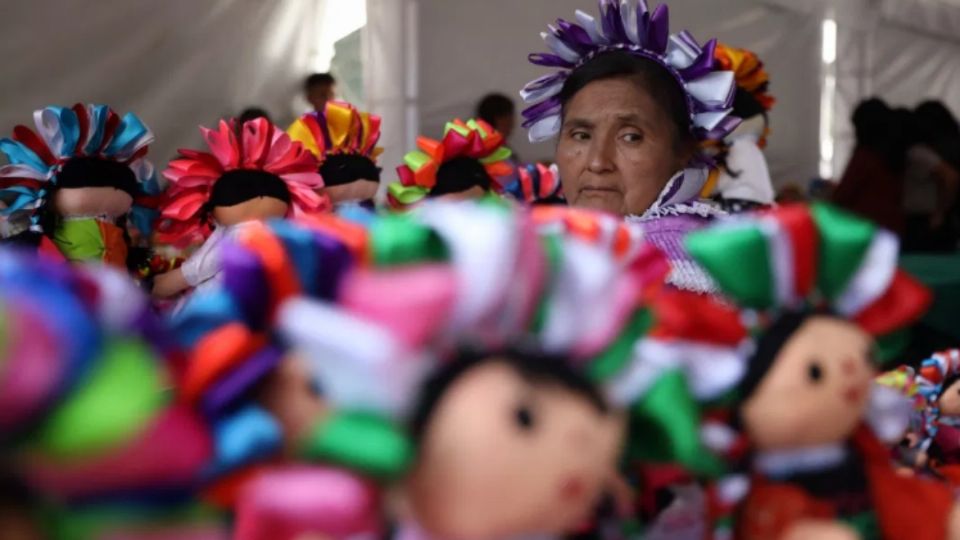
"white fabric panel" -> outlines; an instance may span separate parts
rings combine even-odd
[[[212,125],[222,116],[234,115],[246,106],[264,105],[281,125],[292,120],[296,112],[293,103],[308,68],[320,10],[326,0],[163,0],[128,0],[109,2],[92,2],[85,0],[3,2],[0,8],[3,37],[0,44],[4,65],[4,90],[0,105],[0,133],[7,135],[18,122],[32,126],[31,111],[52,104],[70,105],[79,101],[109,104],[122,114],[131,110],[141,116],[158,138],[149,155],[161,167],[181,147],[192,147],[201,143],[197,125]]]
[[[476,100],[489,91],[499,91],[514,97],[525,82],[547,72],[526,62],[527,53],[546,50],[539,35],[557,16],[572,20],[576,8],[596,12],[595,0],[420,0],[419,33],[420,69],[419,100],[420,118],[424,134],[436,137],[441,133],[443,123],[454,117],[472,115]],[[672,31],[688,28],[701,41],[716,36],[731,44],[752,49],[764,59],[771,74],[773,93],[779,98],[771,119],[773,131],[767,153],[775,183],[803,182],[816,173],[818,161],[818,126],[820,51],[820,17],[818,13],[794,12],[778,6],[763,5],[755,0],[670,0]],[[529,145],[524,131],[518,128],[510,142],[524,160],[553,159],[553,143]]]
[[[958,40],[957,30],[960,26],[960,1],[954,0],[916,0],[912,1],[896,0],[873,0],[879,3],[881,16],[890,25],[908,28],[932,38],[954,41]]]
[[[395,169],[406,152],[413,149],[419,129],[416,98],[417,90],[417,0],[366,0],[367,25],[364,31],[364,79],[366,103],[369,110],[382,116],[381,145],[385,150],[380,159],[380,164],[384,170],[381,177],[383,185],[396,179]]]

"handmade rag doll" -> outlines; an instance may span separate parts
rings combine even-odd
[[[510,175],[514,171],[508,160],[512,152],[504,145],[503,136],[482,120],[472,119],[465,122],[457,119],[445,125],[443,139],[439,141],[422,136],[417,139],[418,149],[407,154],[404,158],[404,164],[397,168],[399,180],[388,185],[388,201],[393,208],[405,208],[427,198],[444,198],[467,199],[478,198],[499,187],[501,179]]]
[[[898,243],[894,235],[826,205],[783,207],[689,235],[686,246],[738,308],[715,305],[716,316],[703,317],[713,300],[676,293],[662,303],[664,312],[682,313],[679,321],[700,328],[699,347],[677,352],[681,362],[695,365],[724,391],[708,403],[701,435],[704,444],[725,458],[732,469],[713,484],[711,509],[718,536],[749,539],[800,538],[958,538],[952,492],[944,485],[896,474],[881,439],[898,438],[906,423],[886,403],[883,391],[873,385],[875,354],[884,352],[885,337],[918,319],[930,301],[926,289],[897,269]],[[717,351],[734,351],[739,361],[725,365],[717,362]],[[731,328],[728,332],[716,331],[720,322]]]
[[[763,150],[766,146],[769,129],[768,115],[776,99],[768,93],[769,75],[755,53],[718,43],[715,51],[715,57],[720,68],[734,72],[737,86],[732,106],[733,114],[742,119],[741,124],[724,138],[704,141],[704,152],[716,161],[702,192],[703,197],[712,197],[729,213],[738,213],[768,207],[774,203],[775,194]]]
[[[359,111],[351,104],[339,101],[327,101],[324,110],[305,114],[291,125],[287,131],[293,141],[299,142],[320,160],[319,173],[324,179],[324,192],[335,207],[349,203],[372,206],[379,187],[381,169],[376,162],[383,149],[376,146],[379,140],[381,120],[379,116]]]
[[[152,165],[144,158],[154,136],[136,115],[128,113],[122,117],[105,105],[77,104],[70,108],[51,106],[34,112],[36,132],[22,125],[15,127],[12,138],[0,140],[0,149],[10,163],[0,168],[0,229],[5,240],[39,246],[47,241],[69,261],[102,261],[115,267],[135,269],[142,261],[134,260],[131,248],[138,238],[148,239],[151,232],[156,197],[161,190]]]
[[[299,217],[329,210],[327,196],[318,193],[324,184],[318,172],[318,160],[299,143],[292,141],[287,134],[264,118],[258,118],[241,124],[236,121],[221,121],[217,130],[201,129],[210,152],[181,149],[181,157],[171,162],[164,174],[171,182],[163,206],[159,240],[183,246],[203,241],[203,245],[186,260],[181,267],[156,277],[153,295],[162,298],[173,297],[191,288],[202,288],[215,281],[218,270],[219,249],[222,242],[255,221],[273,218]]]

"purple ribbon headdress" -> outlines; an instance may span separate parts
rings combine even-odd
[[[549,32],[540,33],[551,52],[530,54],[529,60],[534,64],[560,70],[530,82],[520,92],[524,102],[531,104],[523,113],[523,126],[528,129],[530,142],[540,142],[551,138],[559,132],[561,125],[561,104],[559,95],[564,84],[573,71],[601,53],[620,50],[657,62],[673,75],[685,92],[690,113],[690,129],[699,140],[721,138],[738,126],[739,119],[732,116],[732,101],[736,86],[733,72],[720,70],[713,59],[716,40],[711,40],[702,48],[687,31],[669,35],[669,11],[666,5],[660,5],[651,12],[645,0],[599,0],[600,15],[599,19],[579,10],[575,13],[578,24],[558,19],[556,25],[548,25]]]

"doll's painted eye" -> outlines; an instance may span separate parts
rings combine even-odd
[[[535,417],[531,406],[526,403],[518,405],[514,412],[514,421],[519,428],[524,431],[530,431],[534,429],[535,423]]]
[[[813,383],[817,383],[822,380],[823,376],[822,368],[818,362],[815,361],[810,363],[808,367],[808,371],[807,375],[809,380]]]

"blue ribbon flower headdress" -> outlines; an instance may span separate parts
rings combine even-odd
[[[29,231],[44,233],[41,217],[54,189],[58,188],[60,174],[70,161],[85,159],[124,165],[133,172],[134,185],[116,186],[130,191],[135,201],[131,216],[135,225],[143,234],[149,234],[156,213],[149,209],[149,199],[158,195],[163,190],[157,180],[153,166],[144,157],[155,136],[133,112],[121,117],[107,105],[78,104],[71,107],[50,106],[34,112],[35,131],[21,124],[14,128],[12,137],[0,140],[0,150],[10,163],[0,168],[0,216],[5,223],[2,236],[6,237]]]

